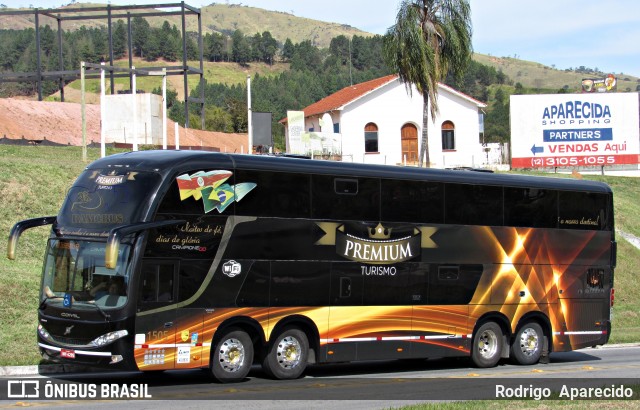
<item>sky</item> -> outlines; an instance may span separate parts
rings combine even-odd
[[[473,31],[473,47],[475,52],[498,57],[512,57],[540,63],[560,69],[585,67],[615,74],[622,73],[640,77],[640,1],[633,0],[470,0]],[[326,0],[320,1],[298,0],[221,0],[217,4],[237,4],[290,13],[296,16],[349,25],[374,34],[384,34],[389,27],[393,25],[400,0]],[[70,2],[59,0],[0,0],[1,4],[11,7],[33,7],[48,8],[57,7]],[[137,5],[178,3],[180,1],[144,0],[110,0],[113,5],[133,4]],[[213,0],[185,0],[186,4],[196,7],[201,7],[211,4]]]

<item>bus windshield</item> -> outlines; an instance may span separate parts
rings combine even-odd
[[[122,307],[127,301],[130,272],[130,245],[122,244],[119,248],[118,261],[115,269],[108,269],[104,266],[105,256],[105,243],[82,240],[69,240],[51,239],[49,241],[44,266],[42,285],[41,301],[71,308],[88,308],[93,305],[103,309],[110,309]]]

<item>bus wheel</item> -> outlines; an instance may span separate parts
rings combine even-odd
[[[538,362],[541,357],[544,339],[544,334],[540,325],[535,322],[529,322],[521,327],[516,334],[511,346],[511,356],[515,361],[517,363],[523,365],[530,365]]]
[[[496,365],[500,359],[503,348],[503,334],[499,325],[494,322],[486,322],[480,326],[474,335],[471,354],[472,361],[477,367],[484,368],[492,367]]]
[[[242,380],[246,377],[251,367],[253,360],[253,346],[252,341],[248,334],[244,331],[236,328],[231,328],[223,335],[218,340],[212,353],[211,361],[210,365],[213,376],[220,382],[229,382]]]
[[[296,328],[286,329],[276,337],[270,345],[267,353],[263,361],[263,369],[268,375],[277,379],[294,379],[300,377],[306,368],[309,352],[309,346],[306,334],[302,331]]]

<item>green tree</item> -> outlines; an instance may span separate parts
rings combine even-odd
[[[343,35],[339,35],[331,40],[329,49],[332,56],[336,57],[337,60],[340,65],[347,65],[350,60],[350,41],[347,37]]]
[[[470,5],[467,0],[403,0],[400,5],[395,25],[390,28],[385,35],[383,52],[386,62],[405,84],[409,93],[413,84],[424,100],[422,136],[419,159],[420,167],[425,159],[427,168],[430,164],[428,144],[428,118],[429,110],[433,122],[438,111],[437,98],[437,84],[444,79],[450,70],[457,76],[461,76],[466,68],[472,54]]]
[[[145,46],[149,38],[150,32],[150,25],[144,18],[140,17],[134,17],[132,21],[132,45],[135,51],[134,53],[141,57],[144,57],[145,51]]]
[[[203,37],[204,45],[203,45],[205,57],[208,61],[222,61],[223,59],[225,48],[225,39],[221,34],[217,33],[208,33]]]
[[[487,114],[485,120],[485,130],[486,142],[508,142],[510,137],[509,114],[509,97],[503,92],[502,88],[498,88],[495,94],[495,100]]]
[[[284,44],[282,52],[282,57],[285,62],[286,62],[290,61],[293,57],[295,50],[295,48],[293,42],[289,39],[291,38],[287,38]]]
[[[277,42],[272,36],[269,31],[262,32],[261,53],[261,58],[263,62],[272,65],[274,61],[274,57],[278,49]]]
[[[232,34],[232,60],[242,65],[246,65],[250,61],[251,55],[251,50],[249,42],[242,32],[243,31],[237,30]]]
[[[127,45],[127,28],[123,20],[118,20],[115,25],[112,36],[114,57],[117,58],[121,58],[126,55]]]

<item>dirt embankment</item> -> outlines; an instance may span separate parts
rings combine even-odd
[[[20,99],[8,98],[0,100],[0,138],[15,139],[25,139],[36,143],[44,140],[58,144],[69,145],[82,145],[82,124],[81,103],[42,102]],[[231,134],[188,129],[179,127],[179,143],[181,147],[210,147],[217,148],[222,152],[234,152],[238,153],[247,152],[248,134]],[[87,144],[100,142],[100,106],[95,104],[85,104],[85,112]],[[175,146],[175,123],[167,119],[167,135],[168,145]]]

